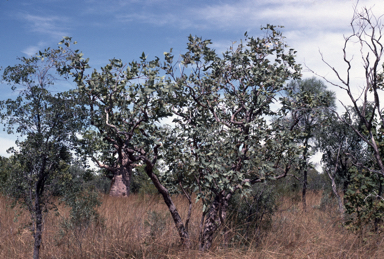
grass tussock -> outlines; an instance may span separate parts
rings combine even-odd
[[[280,198],[278,210],[274,215],[268,226],[254,231],[254,236],[244,236],[236,230],[238,226],[231,226],[231,223],[216,236],[212,250],[202,254],[197,250],[201,203],[194,204],[190,226],[193,249],[186,251],[180,247],[178,234],[175,230],[173,221],[167,209],[159,195],[133,195],[128,198],[114,198],[107,196],[102,197],[103,203],[99,210],[102,220],[92,225],[79,228],[66,229],[62,219],[68,216],[68,209],[59,207],[59,217],[52,213],[46,214],[41,254],[43,258],[185,258],[384,258],[384,239],[383,235],[366,236],[361,239],[344,228],[335,208],[319,209],[321,198],[321,193],[309,193],[307,203],[307,212],[302,211],[300,202],[289,197]],[[32,254],[33,239],[27,225],[29,214],[8,208],[10,203],[6,198],[0,197],[0,258],[30,258]],[[181,196],[174,198],[179,210],[184,218],[187,213],[187,201]]]

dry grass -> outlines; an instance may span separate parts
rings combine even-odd
[[[64,208],[60,209],[61,216],[56,216],[52,213],[45,217],[45,224],[42,249],[42,258],[384,258],[383,236],[376,236],[362,241],[342,227],[336,212],[332,210],[323,211],[315,208],[320,202],[321,194],[309,193],[308,198],[308,210],[305,214],[298,203],[287,197],[280,201],[279,211],[275,215],[270,229],[259,234],[264,237],[253,241],[247,245],[232,243],[228,246],[222,246],[223,240],[221,234],[215,239],[212,251],[202,254],[197,251],[197,235],[201,208],[199,203],[195,206],[190,226],[194,249],[188,251],[182,250],[179,244],[179,239],[171,218],[160,196],[156,195],[134,195],[128,198],[112,198],[107,196],[103,196],[103,204],[100,208],[100,213],[105,220],[102,224],[95,225],[89,228],[60,235],[60,221],[62,216],[66,216],[69,212]],[[30,258],[32,254],[33,238],[25,225],[28,220],[28,215],[24,213],[14,222],[15,212],[8,207],[8,201],[4,198],[0,198],[0,258]],[[183,197],[175,197],[174,199],[182,215],[187,213],[187,205]]]

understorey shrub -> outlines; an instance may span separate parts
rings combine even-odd
[[[361,238],[366,233],[370,234],[383,232],[384,226],[383,222],[384,210],[384,201],[382,197],[382,187],[384,178],[376,173],[372,173],[365,169],[353,167],[350,170],[352,174],[352,180],[348,187],[345,197],[345,206],[348,217],[346,221],[347,228],[359,235]]]
[[[267,182],[265,183],[261,183],[253,186],[251,192],[245,196],[241,196],[240,194],[236,194],[231,201],[229,207],[230,216],[227,225],[230,226],[230,240],[231,242],[247,244],[251,241],[259,241],[267,230],[270,229],[272,221],[272,217],[277,208],[277,195],[272,184]]]

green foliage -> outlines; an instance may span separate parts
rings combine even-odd
[[[327,131],[323,133],[321,147],[324,152],[323,159],[325,163],[325,169],[329,171],[333,171],[337,184],[341,185],[344,192],[344,203],[346,216],[346,223],[349,229],[361,236],[365,231],[380,232],[382,227],[382,221],[381,219],[384,215],[382,195],[383,193],[383,178],[378,172],[379,167],[376,161],[374,147],[366,143],[364,138],[374,139],[377,144],[379,155],[383,154],[381,129],[377,117],[373,113],[374,104],[368,102],[365,108],[365,117],[372,117],[372,125],[375,127],[368,130],[367,126],[359,116],[358,112],[355,107],[347,107],[346,112],[339,118],[333,118],[326,126]]]
[[[96,209],[102,204],[99,200],[99,194],[94,189],[90,188],[79,190],[72,190],[68,188],[66,193],[62,199],[65,201],[66,205],[71,208],[70,214],[68,219],[63,219],[63,224],[62,226],[65,231],[76,229],[76,231],[81,231],[88,228],[92,223],[99,223],[103,221]]]
[[[331,113],[330,109],[335,107],[335,93],[326,89],[326,85],[320,80],[313,77],[308,79],[291,81],[286,91],[287,97],[283,98],[283,109],[290,112],[290,116],[289,119],[292,125],[292,129],[296,131],[296,136],[295,141],[303,147],[302,154],[302,159],[299,161],[298,168],[302,177],[302,198],[304,211],[306,207],[306,192],[308,188],[308,173],[313,169],[309,161],[310,157],[314,154],[315,150],[313,143],[315,138],[319,133],[322,125]]]
[[[300,183],[295,176],[280,182],[274,181],[292,174],[303,173],[304,188],[319,190],[329,187],[329,180],[310,166],[309,159],[316,149],[323,152],[324,171],[334,174],[337,185],[343,185],[346,212],[349,216],[347,224],[352,231],[359,232],[364,228],[381,231],[384,206],[382,191],[383,177],[377,174],[384,148],[382,123],[375,116],[379,103],[365,103],[362,108],[355,105],[339,118],[329,111],[335,107],[335,94],[327,89],[323,82],[314,78],[301,80],[301,68],[295,61],[295,51],[288,48],[278,27],[267,25],[264,37],[254,38],[245,34],[245,39],[220,55],[210,47],[212,41],[193,36],[188,37],[187,50],[175,64],[172,51],[164,53],[164,63],[158,58],[149,61],[143,53],[139,60],[125,64],[119,59],[112,59],[103,67],[88,74],[89,60],[82,57],[82,52],[70,50],[71,38],[65,36],[57,50],[47,49],[30,58],[21,58],[19,64],[5,68],[2,79],[19,92],[18,98],[0,101],[0,118],[7,132],[18,135],[17,148],[10,149],[11,158],[0,158],[0,189],[32,214],[35,249],[40,247],[44,212],[56,208],[51,197],[56,196],[71,209],[69,218],[62,220],[62,235],[80,235],[94,224],[103,224],[97,210],[100,205],[97,189],[107,192],[111,183],[106,179],[120,174],[133,193],[161,193],[169,207],[182,239],[188,238],[188,231],[170,198],[170,194],[183,192],[189,200],[193,192],[203,202],[202,235],[213,237],[219,225],[234,224],[238,237],[252,238],[259,230],[270,226],[278,195],[291,195],[296,199]],[[150,210],[146,224],[153,238],[165,229],[167,216]],[[78,88],[72,91],[54,94],[49,90],[59,75],[74,80]],[[71,153],[74,149],[84,162],[89,157],[103,170],[97,174],[73,161]],[[321,204],[322,208],[333,205],[335,199],[325,191]],[[162,120],[172,116],[173,126],[165,126]],[[376,86],[365,93],[380,89]],[[225,222],[228,212],[230,221]],[[381,73],[377,80],[384,79]]]
[[[65,196],[68,190],[78,192],[84,189],[91,187],[95,189],[105,193],[108,191],[104,185],[106,185],[109,190],[110,180],[106,180],[105,176],[101,174],[83,166],[80,161],[74,160],[63,170],[61,172],[50,184],[51,192],[52,195],[60,197]]]
[[[104,220],[98,213],[97,209],[101,204],[98,193],[93,186],[84,187],[84,185],[72,185],[70,181],[65,184],[66,186],[64,196],[60,198],[67,206],[71,208],[69,217],[61,217],[60,228],[57,241],[59,242],[66,237],[74,237],[78,246],[82,249],[83,248],[82,243],[83,238],[92,228],[90,227],[104,227]]]
[[[11,171],[12,166],[9,159],[5,157],[1,157],[0,155],[0,193],[4,194],[2,195],[6,194],[5,190],[6,186],[6,183],[9,177],[10,172],[11,173],[10,169]]]
[[[202,200],[204,226],[200,238],[200,250],[209,249],[215,232],[225,221],[228,203],[235,193],[247,194],[253,184],[270,180],[275,180],[285,177],[289,171],[299,163],[298,159],[302,149],[293,142],[297,135],[286,122],[286,109],[283,98],[278,98],[287,90],[286,81],[300,78],[300,65],[295,63],[295,51],[288,48],[280,31],[274,26],[268,25],[265,29],[265,36],[261,38],[250,37],[245,33],[245,40],[230,48],[220,56],[209,46],[212,41],[190,36],[186,53],[182,54],[179,66],[172,63],[173,57],[171,53],[166,53],[163,68],[169,77],[165,81],[175,90],[168,95],[171,110],[174,115],[174,125],[167,130],[169,138],[164,143],[163,159],[167,165],[167,170],[160,175],[162,181],[171,192],[182,192],[188,197],[195,191],[197,200]],[[268,116],[275,116],[275,120],[269,123]],[[284,108],[280,109],[279,100]]]
[[[352,103],[351,107],[345,107],[345,114],[337,117],[348,126],[350,132],[355,133],[360,143],[354,147],[357,151],[351,148],[352,152],[345,150],[344,143],[340,141],[337,146],[338,154],[347,155],[350,161],[346,168],[342,168],[344,172],[348,172],[346,179],[348,186],[344,185],[346,210],[350,217],[347,221],[351,229],[362,235],[364,226],[369,230],[379,231],[381,227],[382,207],[382,198],[383,194],[382,185],[382,179],[384,175],[383,150],[382,146],[383,140],[382,134],[384,125],[384,119],[381,100],[383,88],[383,73],[382,69],[383,49],[383,33],[382,29],[383,25],[382,16],[376,17],[370,8],[363,8],[359,11],[356,7],[351,23],[351,34],[346,36],[343,49],[344,62],[347,66],[346,71],[340,72],[327,63],[340,81],[336,83],[332,82],[333,85],[338,87],[346,93]],[[364,83],[359,85],[359,89],[357,93],[354,87],[356,83],[351,76],[356,64],[344,57],[351,56],[351,45],[360,45],[359,57],[364,61],[358,69],[364,72]],[[339,162],[335,163],[328,163],[336,172]]]
[[[336,184],[342,188],[344,195],[346,192],[351,179],[351,174],[349,169],[353,164],[354,158],[360,158],[360,163],[365,163],[364,160],[367,157],[366,152],[366,146],[363,141],[353,130],[347,123],[355,127],[359,128],[359,120],[357,120],[356,115],[352,107],[347,107],[348,111],[342,114],[340,119],[334,114],[329,114],[328,119],[321,125],[321,129],[316,137],[316,149],[323,153],[322,159],[323,169],[325,173],[331,173],[335,179]]]
[[[88,228],[93,223],[98,223],[103,222],[97,210],[97,209],[101,204],[96,186],[95,185],[95,181],[98,177],[90,170],[85,168],[76,160],[57,176],[51,184],[52,191],[51,194],[57,196],[61,202],[71,209],[69,217],[62,220],[62,235],[70,231],[82,231]]]
[[[294,80],[289,83],[286,92],[286,97],[283,98],[282,102],[284,111],[290,111],[290,119],[298,132],[295,140],[302,145],[304,145],[304,152],[303,156],[306,156],[301,167],[304,169],[308,167],[308,159],[313,151],[313,147],[312,143],[315,136],[320,133],[321,126],[325,123],[332,112],[331,109],[335,108],[335,93],[327,89],[326,85],[320,80],[319,80],[314,77],[302,80]]]
[[[254,185],[251,190],[247,195],[243,196],[236,194],[230,202],[229,209],[229,219],[227,223],[234,231],[235,234],[232,237],[232,241],[236,241],[240,240],[242,242],[252,241],[256,238],[261,239],[260,230],[265,230],[270,228],[272,223],[272,217],[277,208],[277,199],[278,195],[272,183],[264,183],[262,184]]]
[[[81,137],[77,139],[77,151],[84,157],[88,156],[102,168],[106,169],[113,175],[123,175],[123,182],[130,183],[134,168],[144,164],[146,173],[166,200],[182,238],[187,237],[181,226],[179,214],[173,207],[168,193],[181,192],[187,195],[196,192],[197,198],[203,200],[205,211],[211,206],[214,199],[226,203],[235,192],[248,192],[251,184],[284,177],[297,159],[300,148],[293,144],[294,134],[281,121],[286,114],[284,110],[275,109],[276,98],[286,89],[285,83],[289,80],[300,78],[300,66],[295,63],[295,52],[284,44],[284,38],[275,26],[267,25],[265,37],[255,38],[245,35],[245,40],[235,48],[231,48],[220,57],[209,47],[210,41],[190,36],[186,54],[181,55],[179,77],[175,74],[177,67],[173,62],[172,53],[165,53],[165,62],[161,65],[159,59],[148,61],[143,53],[140,62],[132,62],[125,66],[120,59],[113,59],[99,71],[95,70],[88,76],[84,74],[88,66],[87,60],[83,62],[69,57],[70,65],[60,67],[59,73],[72,73],[79,88],[71,93],[76,97],[78,109],[83,117]],[[171,115],[175,116],[175,126],[164,127],[158,122]],[[154,171],[156,164],[162,156],[166,165],[165,170]],[[272,123],[268,123],[266,116],[275,116],[279,117]],[[159,77],[160,69],[166,72],[166,77]]]
[[[19,138],[16,142],[17,149],[12,148],[8,151],[12,154],[12,166],[6,182],[6,193],[17,203],[28,210],[31,216],[31,230],[35,240],[33,257],[38,258],[41,244],[43,228],[43,214],[49,210],[56,207],[52,199],[56,179],[66,175],[71,159],[71,155],[69,151],[70,141],[73,137],[78,127],[79,115],[73,108],[74,104],[70,95],[66,92],[53,94],[49,91],[49,87],[55,84],[58,67],[65,66],[69,61],[68,57],[80,60],[82,54],[69,49],[70,38],[62,40],[66,47],[55,50],[48,49],[31,58],[20,58],[20,64],[5,68],[2,79],[10,85],[12,89],[19,91],[17,98],[0,101],[0,118],[5,128],[9,134],[17,134]]]
[[[152,211],[152,210],[147,212],[148,219],[144,221],[145,226],[150,228],[149,229],[151,238],[154,239],[161,235],[163,233],[167,226],[167,219],[169,216],[169,214],[165,214],[154,211]]]
[[[382,219],[384,216],[384,201],[380,194],[384,182],[384,178],[381,176],[364,169],[353,167],[351,169],[352,177],[351,182],[348,187],[345,198],[346,202],[345,203],[346,213],[350,215],[346,223],[351,230],[359,234],[363,233],[363,229],[374,232],[382,232],[384,226]]]
[[[145,166],[140,166],[136,167],[133,173],[133,177],[131,185],[131,193],[155,194],[159,192],[153,184],[151,180],[148,176],[145,171]],[[158,175],[158,170],[154,170]]]
[[[308,190],[316,191],[327,190],[325,189],[330,189],[330,180],[327,175],[326,173],[320,173],[316,170],[314,169],[310,169],[308,172]]]
[[[164,156],[170,171],[164,174],[164,180],[169,182],[170,188],[179,186],[189,192],[195,191],[208,209],[217,195],[230,196],[236,191],[247,192],[253,183],[275,178],[278,174],[283,174],[296,158],[297,147],[289,144],[292,137],[288,128],[277,120],[271,124],[267,123],[266,116],[283,116],[278,109],[273,109],[273,105],[279,93],[283,92],[287,80],[300,77],[300,66],[295,63],[293,50],[288,48],[284,43],[282,34],[273,26],[267,26],[265,38],[255,38],[245,35],[245,39],[236,47],[232,47],[220,57],[210,47],[211,41],[189,36],[188,50],[182,57],[181,65],[185,66],[178,72],[172,62],[165,62],[164,68],[170,77],[169,82],[176,90],[170,94],[170,102],[174,103],[172,110],[175,116],[175,127],[170,129],[171,138],[168,143],[163,144],[166,148]],[[166,59],[172,56],[167,52]]]
[[[301,182],[298,178],[294,177],[286,177],[278,181],[276,181],[270,184],[274,184],[275,187],[274,188],[275,192],[280,196],[293,196],[297,195],[300,191],[301,186]]]
[[[89,184],[94,186],[98,192],[105,194],[108,194],[110,189],[111,184],[111,180],[103,175],[100,171],[93,175],[93,179],[89,182]]]
[[[322,197],[320,203],[319,209],[323,210],[324,211],[331,209],[335,209],[333,208],[337,207],[337,201],[334,193],[329,189],[325,189],[322,194]]]
[[[58,93],[54,95],[48,90],[49,86],[54,85],[55,79],[56,64],[66,61],[68,50],[64,51],[46,49],[40,56],[19,59],[21,63],[13,67],[9,66],[4,71],[3,80],[12,86],[13,91],[18,89],[19,94],[17,98],[0,102],[1,108],[1,119],[7,132],[11,134],[17,133],[22,140],[15,141],[18,149],[11,148],[9,152],[13,154],[11,158],[14,165],[10,172],[7,184],[8,193],[17,199],[21,199],[29,209],[33,211],[34,195],[41,197],[41,206],[45,201],[45,194],[49,193],[52,180],[61,172],[65,172],[71,157],[68,146],[71,135],[75,131],[76,117],[71,108],[73,104],[66,93]]]
[[[275,187],[275,192],[280,196],[297,196],[301,189],[302,180],[301,182],[300,178],[295,175],[301,172],[296,171],[292,171],[290,175],[285,178],[280,180],[273,183]],[[307,189],[313,191],[321,191],[325,189],[330,189],[329,179],[327,175],[323,173],[319,173],[314,169],[309,169],[308,172],[308,182]]]
[[[138,186],[132,186],[132,179],[133,169],[142,163],[146,164],[153,160],[157,155],[161,140],[164,136],[159,121],[170,115],[167,111],[162,92],[170,91],[163,84],[159,74],[159,60],[147,61],[144,54],[139,62],[135,61],[125,65],[120,59],[113,59],[99,71],[95,70],[88,76],[84,74],[89,66],[86,62],[70,68],[78,88],[71,93],[76,97],[78,107],[84,117],[80,136],[76,142],[76,150],[83,159],[90,158],[101,168],[105,169],[106,175],[111,179],[116,175],[121,175],[129,191],[132,187],[135,192]]]

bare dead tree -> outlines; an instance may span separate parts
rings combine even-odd
[[[371,172],[376,173],[384,176],[384,171],[383,156],[380,151],[380,146],[376,137],[378,127],[384,125],[384,117],[380,99],[383,98],[384,88],[384,76],[382,67],[384,46],[383,45],[383,31],[384,25],[382,19],[383,16],[377,16],[369,9],[365,7],[359,11],[355,5],[353,19],[350,24],[352,32],[349,36],[344,36],[343,57],[343,61],[347,66],[344,77],[342,71],[338,70],[326,61],[321,53],[322,60],[334,73],[338,79],[336,83],[323,76],[320,76],[329,83],[345,91],[352,103],[353,111],[360,122],[353,125],[352,114],[343,102],[340,102],[348,114],[349,120],[340,116],[335,112],[339,119],[348,125],[372,150],[378,170],[365,168]],[[349,47],[359,45],[359,55],[362,62],[362,66],[365,76],[365,81],[360,89],[360,93],[354,94],[355,88],[353,86],[355,82],[352,78],[353,74],[351,70],[355,63],[352,64],[353,56],[349,58],[351,52]]]

